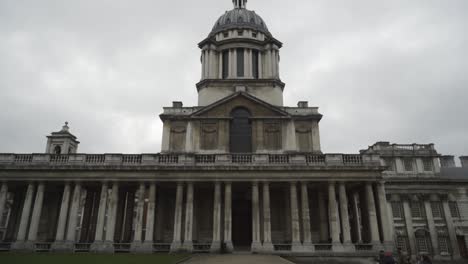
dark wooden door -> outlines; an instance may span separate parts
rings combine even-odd
[[[250,114],[247,110],[242,108],[238,108],[233,111],[231,115],[233,118],[230,125],[230,152],[235,153],[252,153],[252,127],[250,118]]]

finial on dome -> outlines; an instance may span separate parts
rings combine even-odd
[[[246,6],[247,0],[233,0],[234,8],[246,8]]]

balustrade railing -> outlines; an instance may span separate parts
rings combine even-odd
[[[314,245],[316,251],[332,251],[332,245],[330,244],[318,244]]]
[[[153,251],[156,252],[169,252],[170,250],[170,246],[172,246],[168,243],[154,243],[153,246]]]
[[[129,243],[114,243],[114,251],[117,253],[121,253],[130,252],[131,246],[131,244]]]
[[[292,245],[290,244],[274,244],[273,246],[275,251],[291,251],[292,249]]]
[[[51,247],[51,243],[35,243],[34,246],[35,251],[38,252],[46,252],[50,251]]]
[[[9,251],[11,247],[11,243],[4,242],[0,242],[0,251]]]
[[[90,251],[91,243],[75,243],[75,252],[88,252]]]
[[[372,251],[373,249],[373,245],[371,244],[356,244],[355,247],[356,251]]]
[[[208,253],[210,252],[211,244],[201,243],[197,243],[193,244],[193,251],[199,253]]]
[[[36,165],[44,166],[48,164],[58,166],[77,165],[100,166],[119,166],[148,165],[161,166],[168,165],[187,166],[200,165],[221,166],[229,164],[240,166],[281,166],[285,165],[304,166],[361,166],[365,165],[380,166],[380,157],[377,155],[357,155],[335,154],[229,154],[141,154],[137,155],[117,154],[76,154],[62,155],[40,154],[0,154],[0,164],[15,164],[23,166]]]

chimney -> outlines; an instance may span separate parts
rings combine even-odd
[[[456,167],[455,162],[454,156],[448,155],[443,155],[445,156],[440,156],[440,161],[442,169],[443,168],[451,168]]]
[[[182,108],[183,107],[183,103],[179,101],[173,101],[172,105],[173,103],[173,108]]]
[[[299,101],[298,103],[298,107],[301,108],[308,108],[308,101]]]
[[[460,159],[462,167],[467,168],[468,168],[468,156],[461,156]]]

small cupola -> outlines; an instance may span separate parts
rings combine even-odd
[[[47,139],[46,153],[49,154],[61,155],[62,154],[73,154],[77,153],[78,146],[80,142],[76,140],[78,139],[74,135],[70,133],[70,129],[67,121],[59,132],[52,132],[51,135],[47,136],[48,141]]]

